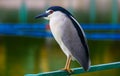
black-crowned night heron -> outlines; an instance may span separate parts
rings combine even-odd
[[[81,64],[81,65],[84,69],[86,72],[89,68],[90,64],[90,60],[88,47],[86,38],[83,30],[81,26],[80,25],[72,15],[71,13],[70,13],[65,9],[59,6],[53,6],[49,8],[48,8],[45,13],[41,14],[35,17],[38,18],[44,17],[45,19],[49,19],[50,21],[49,23],[51,31],[55,39],[60,46],[64,53],[66,54],[67,58],[66,64],[64,68],[64,70],[69,71],[67,72],[71,72],[70,67],[71,60],[75,60],[79,63]]]

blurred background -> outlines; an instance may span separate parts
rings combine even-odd
[[[79,22],[84,28],[84,25],[95,27],[99,25],[100,26],[104,27],[105,26],[109,29],[105,28],[108,30],[102,30],[104,29],[97,30],[97,28],[95,28],[91,30],[86,30],[85,28],[85,33],[96,33],[98,37],[102,37],[100,38],[90,38],[88,35],[88,41],[90,52],[92,65],[116,62],[120,61],[120,29],[109,28],[110,27],[120,27],[120,0],[0,0],[0,26],[4,27],[6,24],[12,28],[7,30],[8,34],[7,35],[0,32],[0,76],[23,76],[25,75],[23,74],[44,72],[56,70],[63,68],[65,64],[66,60],[66,56],[65,56],[56,42],[52,37],[46,36],[42,37],[28,36],[17,36],[17,34],[13,35],[9,34],[9,33],[12,29],[13,26],[22,25],[24,26],[29,25],[33,27],[36,25],[38,26],[42,24],[46,26],[46,31],[49,32],[48,21],[47,21],[43,19],[35,20],[34,17],[40,13],[44,12],[48,7],[56,5],[61,6],[65,8],[70,11]],[[120,74],[120,69],[114,69],[110,70],[102,71],[80,74],[83,76],[94,76],[92,75],[99,76],[119,76]],[[101,38],[104,36],[99,34],[103,33],[115,34],[110,39],[105,38]],[[72,68],[79,67],[81,66],[76,62],[72,62]],[[34,29],[30,28],[29,32],[33,30]],[[2,30],[6,29],[6,27],[3,29],[1,28],[0,30]],[[72,75],[75,76],[81,76],[79,75]],[[22,30],[27,30],[23,28]]]

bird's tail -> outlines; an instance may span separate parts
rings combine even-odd
[[[75,56],[76,61],[82,66],[85,71],[88,71],[90,68],[91,63],[90,58],[89,56],[82,55],[81,57],[78,53],[79,56]]]
[[[78,63],[82,66],[85,71],[88,71],[90,68],[91,63],[89,59],[87,60],[89,61],[84,60],[82,61],[78,59],[77,58]]]

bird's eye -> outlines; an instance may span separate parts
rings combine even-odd
[[[51,14],[55,11],[52,10],[50,10],[49,13]]]

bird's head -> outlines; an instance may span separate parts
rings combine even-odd
[[[49,8],[44,12],[45,13],[40,14],[34,18],[37,18],[35,19],[41,18],[42,18],[42,17],[46,19],[51,19],[49,18],[61,15],[71,16],[71,14],[65,9],[59,6],[53,6]]]

